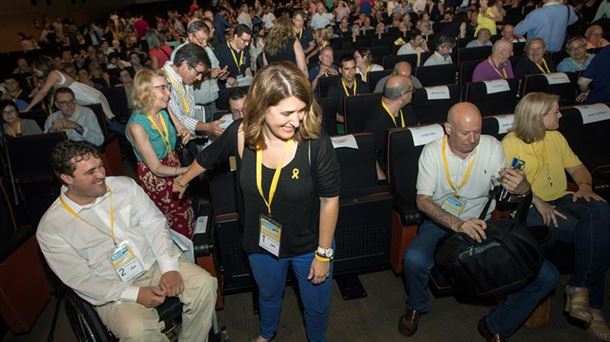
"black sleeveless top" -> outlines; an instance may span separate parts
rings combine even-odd
[[[294,48],[294,41],[289,43],[279,51],[272,55],[265,50],[264,53],[268,63],[283,61],[288,61],[296,64],[296,58]]]
[[[311,140],[298,145],[295,156],[281,171],[276,192],[271,206],[273,219],[282,225],[280,249],[280,257],[289,257],[313,252],[318,245],[319,235],[319,220],[320,206],[319,197],[334,197],[339,195],[340,185],[340,168],[329,136],[322,132],[314,144]],[[205,169],[210,169],[230,156],[235,156],[237,160],[239,183],[243,197],[241,213],[244,226],[243,245],[246,253],[268,253],[258,246],[259,238],[259,214],[268,215],[267,208],[257,189],[256,180],[256,151],[244,146],[243,156],[240,161],[237,145],[237,132],[242,120],[238,120],[228,127],[224,134],[198,155],[197,162]],[[268,198],[270,186],[275,170],[262,166],[262,187],[264,195]],[[310,151],[317,147],[317,151]]]

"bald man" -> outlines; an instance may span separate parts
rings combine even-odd
[[[373,132],[375,136],[375,145],[378,163],[382,171],[385,172],[386,140],[387,130],[391,128],[404,127],[417,124],[413,111],[407,105],[411,103],[412,97],[414,90],[412,81],[409,78],[401,76],[393,76],[388,79],[385,85],[382,98],[378,106],[370,113],[365,129],[366,132]]]
[[[396,62],[392,74],[386,76],[380,79],[375,86],[374,93],[382,93],[385,85],[388,79],[392,76],[403,76],[409,78],[413,84],[414,89],[420,89],[423,87],[420,81],[416,77],[412,75],[412,68],[410,64],[406,61]]]
[[[416,332],[421,315],[428,312],[429,307],[427,286],[431,269],[434,265],[434,252],[439,241],[453,232],[462,232],[477,241],[486,240],[486,221],[477,219],[486,203],[491,181],[501,176],[501,183],[512,195],[526,195],[531,189],[522,171],[505,168],[504,152],[501,143],[491,136],[481,135],[482,119],[478,109],[473,103],[461,102],[450,108],[445,126],[446,135],[442,138],[426,144],[420,157],[417,181],[417,207],[428,217],[420,226],[416,237],[404,256],[404,275],[408,294],[407,311],[400,319],[399,330],[403,335],[410,336]],[[479,320],[478,329],[486,341],[503,341],[512,335],[524,322],[542,299],[552,291],[558,279],[558,272],[549,262],[545,261],[537,277],[524,288],[507,296],[505,300]],[[493,211],[496,203],[492,203],[489,212]]]
[[[512,66],[510,59],[513,53],[513,44],[510,42],[499,38],[493,45],[491,54],[488,58],[477,65],[473,73],[472,81],[486,81],[502,79],[510,79],[514,78]]]

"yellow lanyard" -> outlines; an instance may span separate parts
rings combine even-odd
[[[302,38],[303,33],[303,29],[302,28],[299,32],[298,37],[299,40],[303,39]]]
[[[547,63],[546,62],[544,58],[542,58],[542,62],[541,64],[535,63],[538,69],[544,74],[550,73],[550,70]],[[543,67],[544,65],[544,69]]]
[[[350,96],[348,89],[343,79],[342,78],[341,82],[346,96]],[[358,81],[354,80],[353,95],[355,96],[357,93],[357,82]]]
[[[227,42],[227,45],[231,53],[238,70],[238,73],[241,73],[241,67],[243,64],[244,50],[241,51],[239,61],[238,61],[234,51],[233,50],[229,42]]]
[[[506,72],[506,68],[502,67],[504,68],[501,69],[502,73],[500,73],[499,69],[495,64],[490,58],[488,58],[488,62],[492,68],[497,74],[505,79],[509,78],[508,77]]]
[[[256,178],[257,188],[266,205],[268,209],[268,214],[271,215],[271,206],[277,187],[279,180],[280,174],[283,167],[284,160],[289,146],[292,144],[293,140],[291,139],[286,142],[283,153],[277,168],[274,173],[270,187],[269,194],[269,201],[265,197],[262,188],[262,152],[261,148],[256,151]]]
[[[329,42],[322,42],[324,43],[320,46],[319,51],[320,51],[329,44],[327,43]]]
[[[171,145],[169,138],[169,132],[163,116],[160,112],[158,116],[159,116],[163,130],[163,131],[157,126],[156,122],[152,119],[151,115],[147,115],[147,117],[150,122],[155,130],[158,131],[161,137],[166,149],[167,153],[168,153],[172,150]]]
[[[14,131],[9,125],[9,129],[11,130],[10,134],[9,132],[6,133],[14,137],[16,137],[20,135],[21,133],[21,121],[17,121],[16,125],[16,129]]]
[[[366,68],[366,69],[362,74],[362,80],[366,82],[367,78],[367,76],[370,70],[372,69],[373,65],[371,65]]]
[[[383,100],[381,100],[381,104],[383,108],[387,113],[393,122],[395,127],[399,127],[397,124],[395,116],[392,113]],[[400,113],[401,125],[400,127],[403,128],[405,127],[405,122],[402,110],[400,110],[399,113]]]
[[[551,187],[553,184],[550,175],[549,165],[547,163],[548,155],[545,142],[542,139],[542,153],[540,153],[541,159],[538,159],[538,155],[539,155],[536,151],[534,147],[534,143],[531,144],[532,151],[537,160],[538,164],[531,183],[533,186],[538,178],[543,169],[546,168],[546,177]]]
[[[472,171],[476,155],[472,157],[472,158],[463,177],[463,178],[458,187],[456,188],[451,178],[446,152],[446,147],[447,143],[446,134],[443,138],[442,147],[442,152],[443,164],[445,172],[448,182],[450,186],[454,191],[456,195],[466,183]]]
[[[60,201],[63,208],[69,213],[76,218],[81,220],[87,224],[92,227],[111,238],[115,246],[117,245],[114,234],[114,209],[112,199],[112,192],[109,186],[107,186],[109,194],[110,205],[109,214],[110,226],[110,230],[111,234],[109,234],[105,231],[94,225],[75,212],[63,198],[63,195],[60,195]]]
[[[174,88],[176,88],[179,95],[183,104],[183,108],[187,114],[188,113],[190,112],[190,107],[189,102],[184,91],[183,90],[182,85],[178,84],[179,83],[170,76],[168,71],[166,71],[166,73],[167,77],[172,84]]]

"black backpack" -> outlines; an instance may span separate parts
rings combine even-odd
[[[462,233],[456,233],[441,241],[435,253],[436,267],[450,279],[459,294],[471,296],[495,296],[510,293],[522,288],[537,276],[544,259],[544,254],[538,242],[519,219],[489,219],[487,223],[486,235],[487,239],[479,243]],[[531,194],[522,201],[517,211],[516,218],[523,218],[527,213],[531,200]],[[493,198],[493,192],[490,192],[489,199],[480,217],[485,218],[490,203]]]

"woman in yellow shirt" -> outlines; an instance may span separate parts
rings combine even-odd
[[[481,28],[485,28],[489,29],[493,37],[497,34],[497,30],[496,23],[503,21],[503,16],[496,6],[494,6],[495,0],[480,0],[479,2],[480,6],[479,11],[477,18],[477,25],[474,36],[476,37],[478,32]]]
[[[601,312],[604,297],[605,279],[610,260],[610,208],[603,198],[593,192],[591,174],[574,153],[561,133],[557,131],[561,114],[558,109],[559,96],[542,93],[530,93],[523,98],[516,107],[512,131],[504,138],[503,143],[506,161],[517,157],[525,162],[524,170],[533,192],[533,205],[528,215],[527,225],[549,225],[556,238],[573,244],[575,252],[575,267],[570,281],[565,290],[566,298],[566,310],[570,316],[590,324],[588,331],[604,341],[610,340],[610,332]],[[574,193],[567,191],[566,171],[578,186],[578,190]]]

